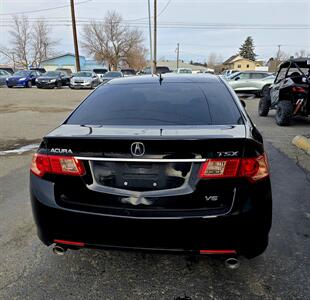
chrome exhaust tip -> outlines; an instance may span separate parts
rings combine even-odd
[[[62,246],[56,245],[53,247],[53,253],[59,256],[63,256],[67,250],[68,249],[63,248]]]
[[[226,259],[225,262],[225,267],[229,269],[238,269],[240,267],[240,263],[238,259],[236,258],[231,257],[231,258]]]

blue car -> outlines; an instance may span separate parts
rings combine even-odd
[[[15,72],[13,75],[7,78],[6,83],[9,88],[11,88],[15,86],[19,86],[29,88],[36,84],[35,83],[36,78],[40,76],[40,74],[38,71],[32,70],[22,70]]]

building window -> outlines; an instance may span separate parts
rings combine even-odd
[[[247,64],[247,68],[249,68],[249,64]]]
[[[241,68],[241,67],[240,63],[237,68]]]

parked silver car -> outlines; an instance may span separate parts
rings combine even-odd
[[[71,89],[78,88],[88,88],[92,89],[99,85],[100,83],[99,77],[98,77],[96,73],[89,71],[82,71],[75,73],[70,80],[70,87]]]
[[[227,78],[226,79],[235,92],[249,93],[253,93],[259,95],[263,93],[264,89],[267,89],[274,81],[275,77],[272,73],[261,71],[245,71],[241,72],[235,73]]]

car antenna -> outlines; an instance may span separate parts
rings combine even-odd
[[[159,81],[161,86],[161,84],[163,80],[162,75],[163,74],[159,73]]]

